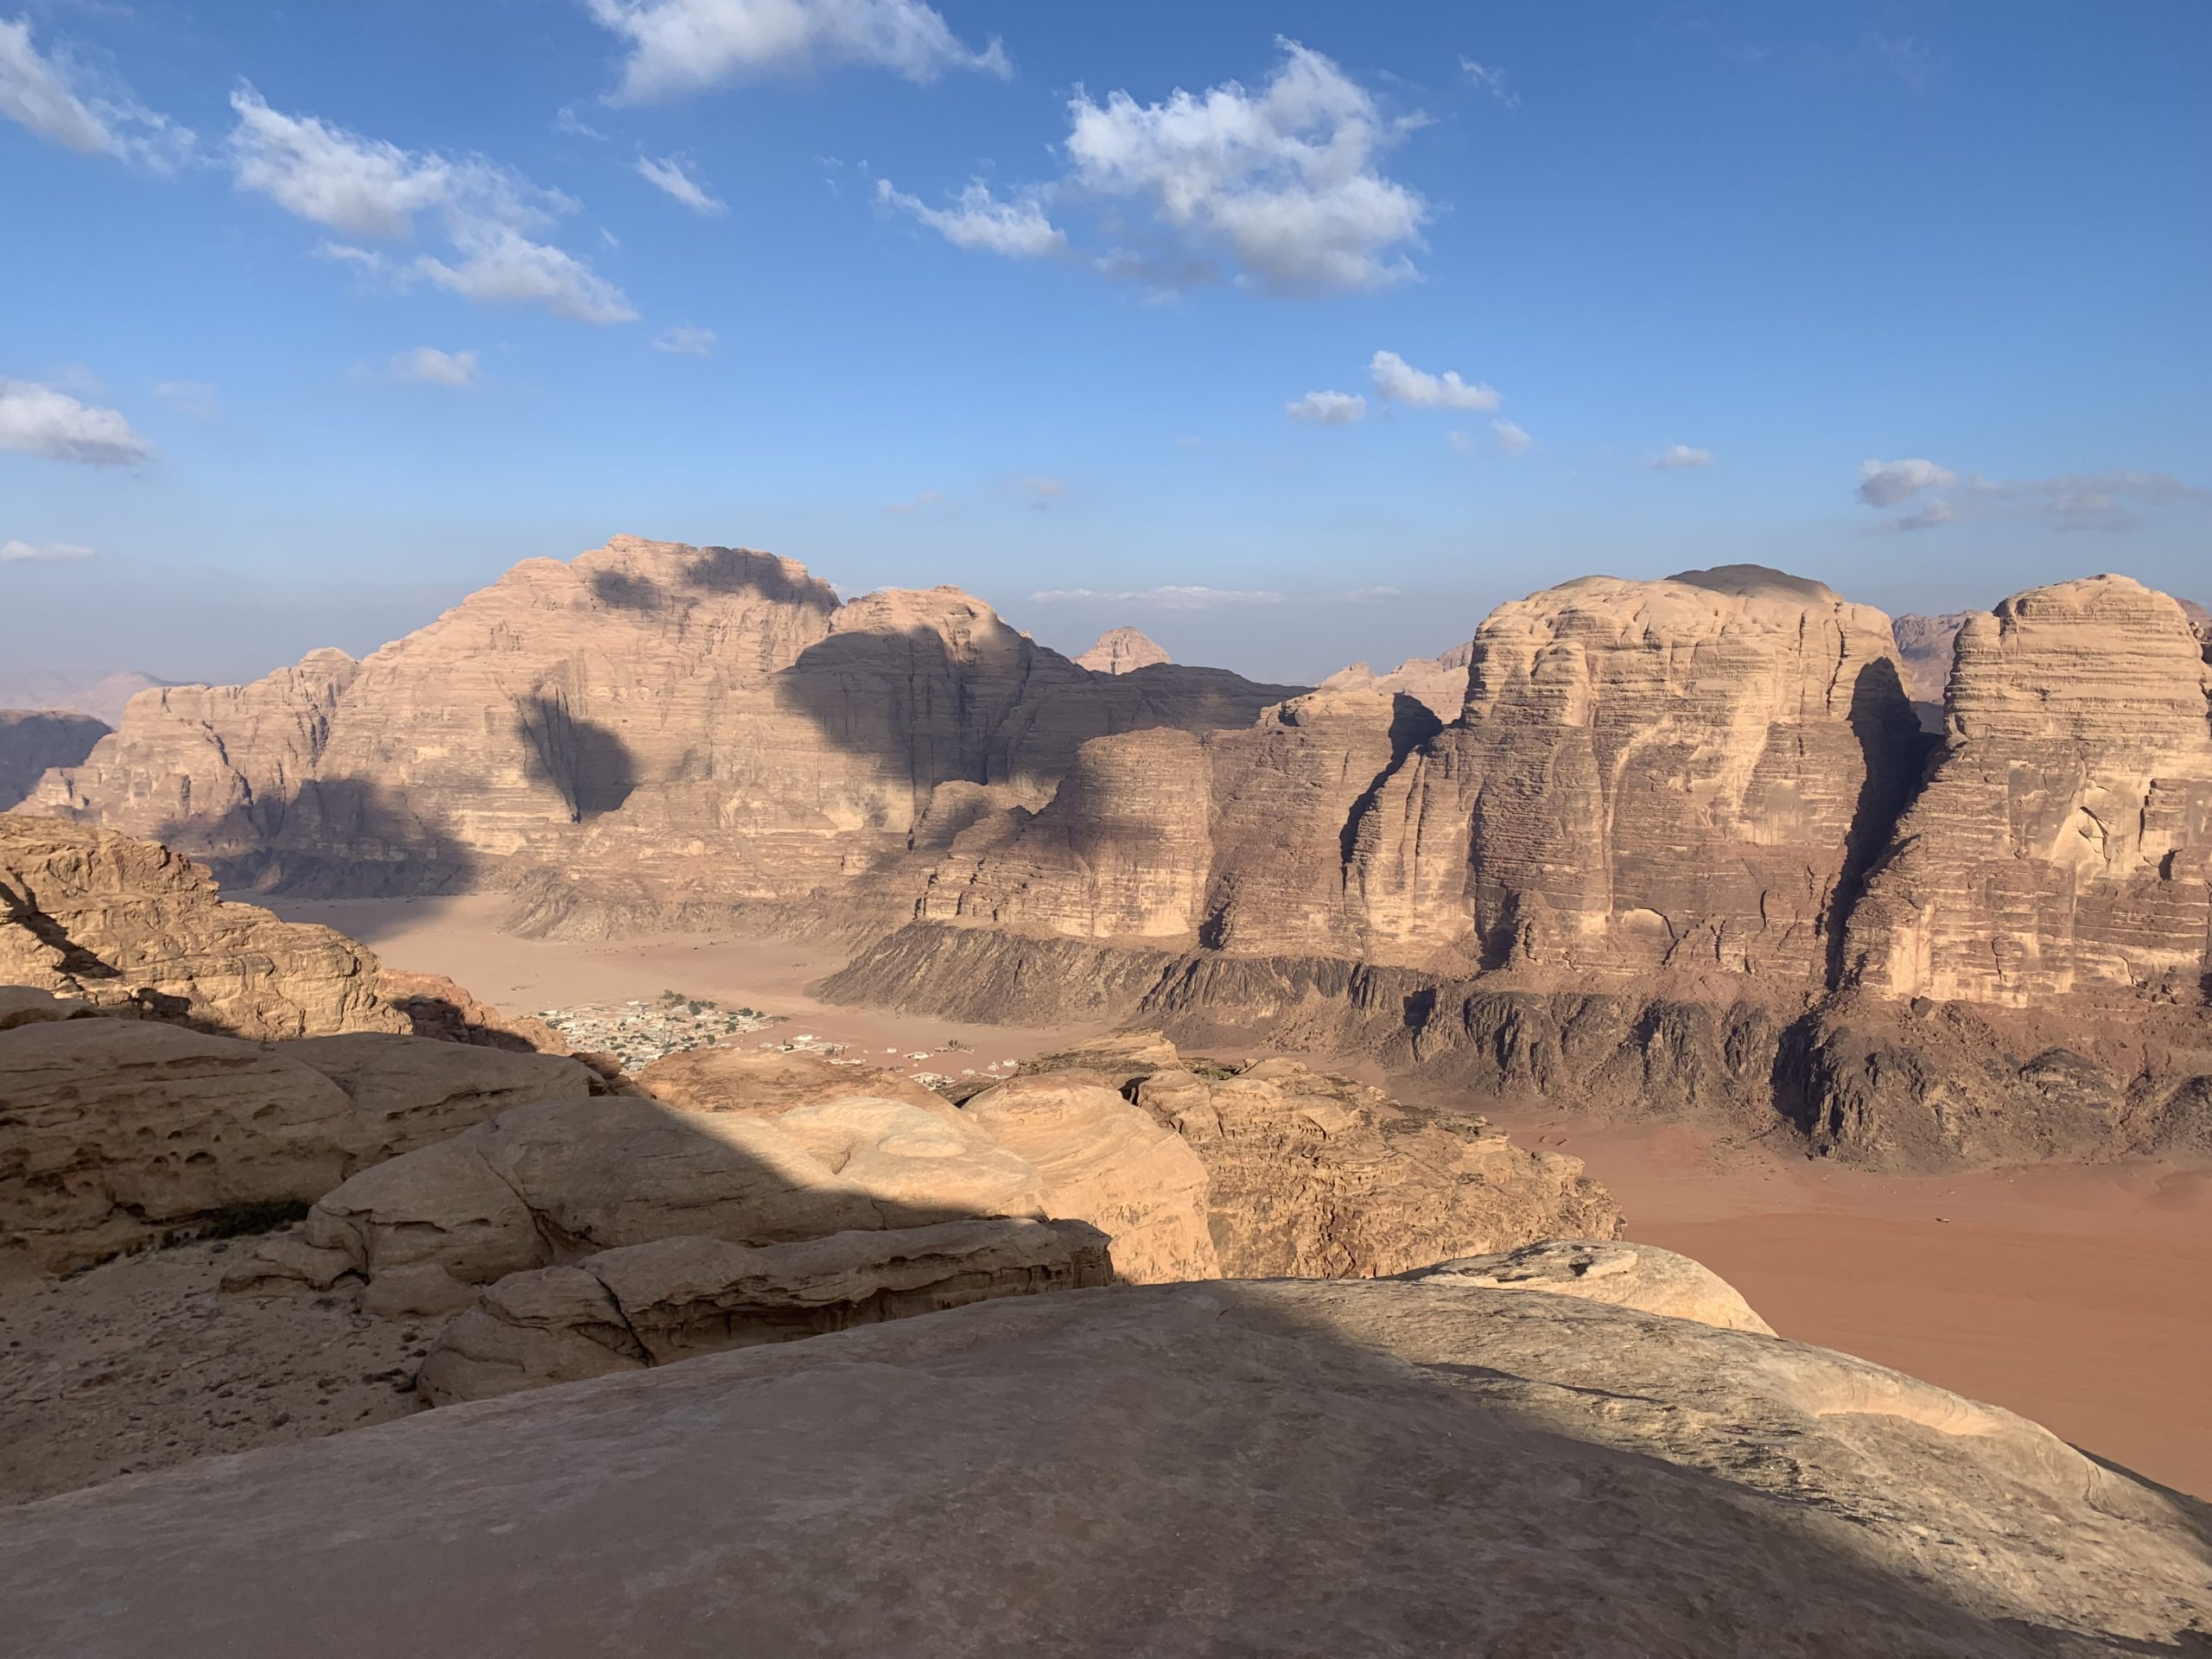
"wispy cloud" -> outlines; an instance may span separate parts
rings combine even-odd
[[[191,155],[195,136],[188,129],[149,110],[119,87],[105,93],[79,89],[79,76],[62,60],[41,54],[33,41],[29,20],[0,21],[0,117],[14,121],[44,139],[82,154],[107,155],[167,174]]]
[[[2121,469],[2026,480],[1996,480],[1960,472],[1922,457],[1892,461],[1869,460],[1861,464],[1856,493],[1863,505],[1882,511],[1919,501],[1914,511],[1883,521],[1885,529],[1902,532],[1936,528],[1978,517],[2021,512],[2039,518],[2054,529],[2074,531],[2130,530],[2142,522],[2138,509],[2212,505],[2212,491],[2187,484],[2171,474]]]
[[[1065,496],[1066,486],[1064,480],[1051,476],[1033,474],[1024,477],[1020,482],[1019,489],[1031,498],[1029,504],[1033,511],[1042,512],[1048,511],[1053,503]]]
[[[19,539],[9,539],[0,543],[0,563],[81,561],[95,557],[95,549],[86,545],[61,543],[33,543]]]
[[[886,505],[884,512],[897,516],[911,515],[945,503],[948,498],[938,490],[925,490],[908,500]]]
[[[480,378],[478,354],[472,349],[452,353],[423,345],[394,358],[388,367],[391,378],[402,382],[458,389],[474,384]]]
[[[1459,66],[1464,76],[1471,86],[1485,92],[1499,104],[1509,108],[1518,107],[1520,97],[1508,87],[1504,70],[1494,66],[1486,66],[1468,56],[1463,55],[1459,59]]]
[[[1503,418],[1491,421],[1490,424],[1496,447],[1503,454],[1510,457],[1518,457],[1532,447],[1534,441],[1529,433],[1515,422]]]
[[[1716,458],[1712,450],[1676,442],[1653,458],[1648,463],[1651,469],[1662,471],[1680,471],[1700,469],[1711,466]]]
[[[238,119],[227,143],[237,187],[264,195],[296,216],[358,240],[322,242],[315,252],[402,282],[420,279],[479,302],[539,303],[557,315],[600,325],[634,321],[637,314],[625,296],[585,262],[538,238],[578,206],[563,193],[537,187],[512,169],[479,156],[450,158],[433,152],[415,152],[307,117],[274,111],[251,87],[241,87],[230,99]],[[358,239],[406,244],[425,223],[437,229],[446,245],[445,257],[425,253],[398,267]]]
[[[220,417],[220,407],[216,388],[208,383],[177,380],[163,380],[152,383],[151,391],[155,397],[178,412],[197,421],[212,422]]]
[[[705,358],[714,356],[718,336],[713,330],[691,325],[680,325],[669,329],[652,342],[656,349],[669,353]]]
[[[0,448],[54,460],[91,465],[129,465],[149,459],[153,449],[118,410],[90,404],[49,385],[0,378]]]
[[[978,51],[962,42],[938,11],[918,0],[584,0],[590,16],[629,47],[619,86],[609,102],[639,105],[698,91],[733,79],[849,64],[885,68],[917,82],[930,82],[948,70],[965,68],[1004,78],[1012,69],[996,39]]]
[[[1292,420],[1306,423],[1327,425],[1348,425],[1363,420],[1368,410],[1364,396],[1331,390],[1316,390],[1285,404],[1286,415]]]
[[[563,105],[557,111],[554,124],[556,131],[596,142],[607,142],[608,135],[583,121],[571,106]]]
[[[704,216],[714,216],[726,212],[726,204],[715,196],[694,170],[696,164],[683,156],[673,155],[661,159],[640,157],[632,164],[636,172],[679,203]]]
[[[1864,38],[1864,47],[1879,63],[1914,92],[1924,92],[1929,83],[1932,57],[1927,46],[1912,36],[1891,37],[1878,31],[1869,31]]]
[[[912,195],[898,191],[887,178],[875,181],[878,204],[906,213],[959,247],[1014,257],[1027,257],[1065,253],[1068,245],[1065,233],[1047,219],[1040,193],[1033,193],[1012,200],[1001,200],[981,180],[971,181],[948,208],[934,208]]]

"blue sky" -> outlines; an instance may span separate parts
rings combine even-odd
[[[0,592],[15,664],[236,678],[331,642],[359,652],[406,630],[524,556],[569,556],[619,532],[760,546],[798,557],[846,589],[957,582],[1063,648],[1128,620],[1186,658],[1295,678],[1463,640],[1497,600],[1595,570],[1634,576],[1740,559],[1783,565],[1894,611],[1982,604],[2031,582],[2111,569],[2212,600],[2211,101],[2212,10],[2196,3],[1718,4],[1037,6],[992,0],[430,0],[265,7],[145,0],[0,0]]]

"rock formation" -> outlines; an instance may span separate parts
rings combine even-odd
[[[1708,1268],[1687,1257],[1648,1245],[1561,1239],[1544,1241],[1510,1251],[1453,1260],[1400,1275],[1411,1281],[1483,1289],[1518,1290],[1573,1296],[1726,1329],[1776,1334],[1736,1290]]]
[[[74,766],[84,760],[98,741],[111,730],[105,722],[78,712],[47,709],[27,710],[0,709],[0,813],[8,810],[25,798],[48,768]]]
[[[1016,1298],[595,1381],[112,1484],[0,1512],[0,1623],[20,1650],[90,1659],[309,1650],[333,1659],[410,1652],[1052,1653],[1676,1655],[1954,1659],[2191,1651],[2212,1633],[2206,1510],[2085,1456],[2029,1422],[1860,1361],[1760,1335],[1573,1298],[1428,1281],[1214,1283]]]
[[[257,906],[222,902],[207,869],[167,849],[108,831],[14,814],[0,816],[0,983],[38,987],[99,1005],[253,1039],[273,1039],[353,1031],[407,1032],[410,1022],[377,995],[377,959],[361,946],[326,927],[285,923]]]
[[[365,1166],[440,1141],[518,1101],[585,1096],[597,1080],[575,1062],[371,1033],[263,1046],[149,1020],[92,1017],[24,1023],[0,1030],[0,1278],[66,1271],[243,1208],[308,1205]]]
[[[111,728],[118,724],[130,699],[141,691],[170,683],[137,671],[118,671],[88,679],[83,675],[55,671],[18,670],[0,678],[0,709],[60,710],[89,716]]]
[[[1079,666],[1095,671],[1116,676],[1149,666],[1172,663],[1169,653],[1135,627],[1110,628],[1087,651],[1073,659]]]
[[[2102,1004],[2203,1004],[2212,930],[2212,667],[2179,604],[2125,577],[2104,576],[2029,591],[1966,623],[1958,637],[1944,750],[1853,918],[1848,948],[1853,981],[1885,996],[2089,1011]]]
[[[1040,805],[1088,738],[1139,728],[1241,725],[1293,688],[1257,686],[1220,671],[1160,667],[1096,676],[1011,629],[983,604],[953,588],[874,594],[846,604],[798,564],[762,553],[620,538],[570,563],[530,559],[429,626],[359,661],[326,650],[248,687],[171,689],[141,698],[83,766],[48,775],[33,799],[37,810],[158,837],[211,861],[229,879],[330,893],[426,891],[543,874],[536,896],[543,925],[594,904],[668,912],[685,904],[803,898],[898,858],[924,821]]]
[[[1977,613],[1963,611],[1937,615],[1907,613],[1894,618],[1893,626],[1907,690],[1916,705],[1932,707],[1940,716],[1953,664],[1957,633]]]
[[[804,1242],[754,1248],[698,1237],[676,1237],[598,1253],[571,1265],[515,1274],[498,1281],[448,1328],[421,1367],[416,1387],[429,1405],[450,1404],[922,1314],[1001,1297],[1111,1284],[1106,1236],[1082,1222],[987,1218],[877,1232],[843,1232]]]
[[[1410,696],[1432,711],[1442,723],[1456,721],[1465,705],[1474,647],[1471,640],[1433,657],[1408,658],[1388,673],[1378,675],[1364,662],[1354,664],[1324,681],[1320,690],[1363,690],[1388,696],[1401,695]]]

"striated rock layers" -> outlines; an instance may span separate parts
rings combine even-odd
[[[97,741],[111,729],[103,721],[75,711],[44,709],[30,710],[0,709],[0,812],[11,809],[29,794],[43,773],[50,768],[74,766],[85,760]]]
[[[1408,658],[1387,673],[1378,675],[1364,662],[1354,664],[1324,681],[1320,690],[1363,690],[1386,696],[1406,695],[1422,703],[1446,724],[1458,718],[1465,702],[1474,646],[1471,641],[1430,658]]]
[[[324,926],[285,923],[256,906],[223,902],[207,869],[163,847],[107,831],[12,813],[0,816],[0,982],[51,990],[107,1008],[264,1040],[359,1031],[408,1032],[410,1021],[377,995],[377,958],[359,944]]]
[[[1040,805],[1087,739],[1146,727],[1241,726],[1294,688],[1258,686],[1221,671],[1160,666],[1095,675],[1010,628],[985,605],[953,588],[874,594],[847,604],[798,564],[762,553],[619,538],[569,563],[529,559],[428,626],[359,661],[326,650],[248,687],[169,689],[140,697],[83,766],[48,775],[33,800],[37,810],[160,837],[211,861],[231,878],[315,892],[404,892],[543,875],[534,894],[541,926],[594,904],[666,915],[688,905],[794,899],[846,881],[905,853],[910,836],[948,838],[976,818]]]
[[[1961,626],[1942,737],[1919,732],[1884,619],[1801,580],[1736,568],[1644,584],[1589,579],[1500,608],[1474,641],[1465,713],[1440,727],[1414,702],[1344,684],[1283,703],[1243,732],[1134,734],[1086,745],[1054,801],[1007,836],[940,860],[910,924],[862,951],[826,986],[834,995],[973,1017],[1144,1019],[1200,1041],[1259,1029],[1275,1045],[1364,1052],[1489,1093],[1538,1093],[1613,1111],[1689,1112],[1759,1130],[1781,1115],[1821,1151],[1908,1166],[2212,1147],[2212,667],[2181,606],[2120,577],[2036,589]]]
[[[96,1658],[311,1651],[335,1659],[413,1652],[975,1654],[1707,1656],[1707,1659],[2005,1659],[2196,1650],[2212,1634],[2212,1533],[2205,1508],[2082,1454],[2031,1423],[1862,1361],[1762,1335],[1583,1300],[1433,1280],[1123,1287],[1012,1299],[559,1389],[54,1497],[0,1514],[0,1622],[22,1651]]]

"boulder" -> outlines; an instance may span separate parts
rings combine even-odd
[[[1775,1338],[1570,1297],[1384,1281],[1137,1287],[1015,1298],[570,1385],[132,1479],[0,1511],[0,1624],[19,1651],[92,1659],[308,1652],[329,1659],[409,1653],[899,1654],[1516,1655],[1669,1659],[2009,1659],[2193,1650],[2212,1630],[2206,1509],[2082,1454],[2029,1422],[1860,1361]]]
[[[1033,1166],[1044,1179],[1046,1213],[1086,1221],[1110,1237],[1114,1274],[1127,1283],[1216,1278],[1222,1271],[1207,1228],[1209,1173],[1204,1161],[1185,1139],[1111,1089],[1052,1075],[1022,1077],[995,1085],[966,1101],[962,1112],[983,1135]]]
[[[1081,1222],[1005,1219],[952,1221],[917,1228],[846,1232],[793,1243],[753,1247],[689,1236],[601,1252],[569,1265],[511,1274],[491,1287],[440,1338],[418,1373],[417,1388],[429,1404],[442,1405],[666,1363],[726,1350],[794,1339],[1010,1295],[1110,1284],[1105,1236]]]
[[[274,1046],[273,1052],[320,1071],[343,1088],[356,1109],[357,1130],[347,1148],[359,1163],[377,1162],[449,1136],[514,1106],[554,1098],[582,1098],[600,1087],[599,1077],[576,1060],[553,1054],[512,1051],[411,1036],[353,1033],[302,1039]]]
[[[1674,1252],[1622,1241],[1548,1240],[1510,1251],[1452,1260],[1401,1276],[1411,1281],[1477,1288],[1528,1291],[1572,1296],[1727,1329],[1775,1334],[1734,1287],[1701,1264]]]

